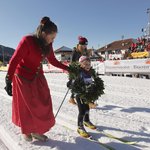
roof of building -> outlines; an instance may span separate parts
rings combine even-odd
[[[72,52],[73,50],[72,49],[65,46],[63,46],[61,47],[56,50],[55,49],[55,53],[66,52]]]
[[[98,49],[97,52],[106,51],[112,50],[110,51],[117,50],[121,50],[128,49],[131,45],[134,41],[135,43],[135,39],[129,38],[131,39],[126,39],[115,41],[109,44],[104,46],[104,47]]]

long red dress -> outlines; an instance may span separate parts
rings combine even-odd
[[[44,57],[39,46],[37,44],[33,36],[27,36],[23,37],[18,46],[16,50],[9,63],[8,74],[10,80],[12,80],[13,84],[13,90],[12,113],[12,119],[13,123],[21,128],[22,133],[26,134],[33,133],[37,133],[42,134],[48,131],[55,123],[55,119],[53,113],[52,102],[49,88],[46,80],[41,66],[43,57]],[[51,51],[49,56],[47,56],[48,61],[53,65],[62,69],[66,70],[67,68],[66,66],[62,64],[55,58],[52,46],[52,43],[50,46]]]

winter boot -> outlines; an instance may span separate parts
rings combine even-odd
[[[98,105],[92,102],[89,103],[89,108],[91,109],[95,109],[96,107]]]
[[[37,139],[37,140],[45,142],[48,141],[48,137],[47,136],[42,134],[33,133],[31,134],[33,138]]]
[[[80,127],[78,127],[77,131],[80,135],[81,136],[85,138],[87,138],[91,136],[88,134],[83,126]]]
[[[88,122],[84,121],[83,124],[87,127],[91,129],[96,129],[96,126],[94,125],[92,125],[94,124],[89,121]]]
[[[33,139],[32,140],[32,135],[30,134],[26,135],[28,134],[23,134],[23,137],[25,141],[31,142]]]
[[[70,98],[69,102],[74,105],[76,105],[75,99],[74,98]]]

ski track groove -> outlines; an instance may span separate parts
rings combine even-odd
[[[131,122],[138,123],[136,122],[140,123],[141,121],[140,122],[138,121],[139,119],[146,123],[148,123],[144,121],[145,119],[143,118],[149,118],[149,116],[144,115],[146,114],[136,112],[131,114],[130,112],[122,112],[119,110],[113,110],[115,109],[106,111],[101,110],[102,109],[98,107],[99,108],[97,108],[91,111],[97,111],[98,115],[103,118],[108,117],[105,120],[109,119],[109,121],[114,119],[111,117],[114,117],[118,119],[124,120],[126,117],[126,122]],[[4,100],[5,100],[9,103],[13,102],[12,101],[12,97],[9,96],[5,94],[5,91],[0,89],[1,93],[1,95],[2,101],[4,96]],[[53,97],[57,96],[61,98],[63,98],[59,95],[63,94],[61,92],[57,92],[53,91],[54,92],[51,92],[53,98],[51,99],[56,99]],[[67,115],[67,119],[68,117],[71,121],[76,119],[73,118],[75,117],[72,117],[68,115]],[[68,96],[67,95],[66,99],[68,98],[68,100],[70,95],[68,93]],[[123,106],[118,105],[118,107],[122,108]],[[130,116],[132,116],[132,120],[131,121]],[[68,103],[67,105],[72,105]],[[54,111],[55,112],[56,112],[55,108]],[[101,109],[99,110],[95,110],[97,109]],[[64,119],[66,115],[66,114],[65,114]],[[73,106],[76,107],[78,106]],[[120,114],[119,116],[117,115]],[[104,106],[104,103],[103,104]]]
[[[103,76],[100,78],[104,79],[105,87],[105,95],[99,98],[98,105],[97,109],[91,110],[90,118],[96,110],[96,117],[90,120],[95,120],[96,125],[101,128],[105,130],[114,135],[121,137],[127,137],[127,141],[129,137],[138,138],[139,132],[141,130],[140,137],[145,138],[149,138],[150,128],[149,129],[150,123],[145,120],[149,120],[150,109],[149,108],[150,102],[146,101],[150,98],[148,94],[144,100],[141,93],[148,93],[150,88],[150,80],[143,80],[144,84],[141,83],[142,79],[139,78],[138,85],[142,85],[137,88],[131,81],[128,85],[124,84],[124,79],[117,77],[116,78],[118,80],[116,84],[110,83],[110,78]],[[49,84],[52,100],[57,100],[57,102],[53,101],[54,115],[57,111],[61,102],[62,101],[67,90],[66,83],[68,81],[67,76],[61,78],[62,73],[60,76],[57,74],[45,74],[47,79],[48,75],[53,77],[49,79],[48,85]],[[66,127],[76,132],[77,126],[77,107],[68,103],[69,98],[71,93],[69,92],[63,105],[56,119],[56,124]],[[0,100],[7,102],[8,106],[12,101],[12,97],[7,95],[4,89],[0,89],[1,95]],[[137,106],[140,107],[139,104],[141,104],[141,107],[145,108],[144,112],[140,111],[140,108],[133,109]],[[1,86],[5,87],[5,81],[0,79]],[[137,123],[139,126],[138,131],[134,130],[134,125],[136,126]],[[67,114],[62,113],[63,109],[67,110]],[[4,78],[3,72],[0,76],[1,79]],[[128,104],[124,103],[127,98]],[[109,77],[111,78],[115,80],[116,77]],[[127,79],[132,81],[133,79]],[[134,100],[132,103],[132,98]],[[97,125],[97,120],[99,120]],[[137,105],[135,102],[136,99]],[[3,120],[0,122],[3,123]],[[132,95],[132,97],[129,96]]]

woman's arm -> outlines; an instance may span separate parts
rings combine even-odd
[[[28,46],[26,41],[26,37],[22,38],[22,39],[19,44],[14,53],[9,62],[9,66],[7,75],[9,80],[12,80],[13,76],[17,66],[21,60],[22,58],[26,57],[28,49]]]
[[[50,48],[51,48],[50,54],[47,58],[49,62],[50,63],[54,66],[61,69],[66,70],[68,70],[68,66],[65,65],[58,61],[55,57],[54,52],[52,46],[52,44]]]

